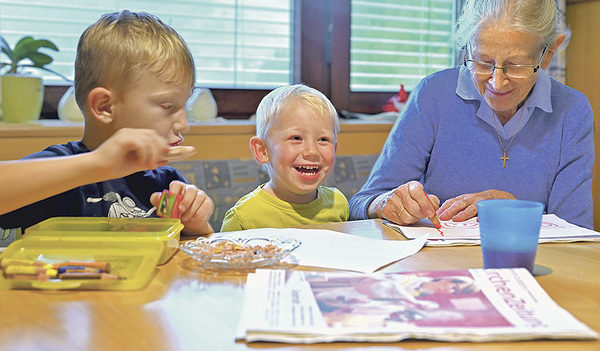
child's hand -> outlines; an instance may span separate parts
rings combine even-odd
[[[119,130],[103,143],[95,150],[91,154],[98,158],[97,165],[104,165],[104,170],[110,178],[117,178],[129,175],[136,172],[152,169],[166,165],[165,156],[168,151],[168,143],[166,139],[153,130],[147,129],[140,129],[124,128]]]
[[[204,192],[193,185],[184,183],[179,181],[173,181],[169,186],[169,192],[175,195],[181,195],[183,198],[179,204],[180,220],[184,225],[186,234],[208,234],[214,232],[208,221],[214,212],[214,203]],[[152,193],[150,200],[152,204],[158,208],[161,192]]]

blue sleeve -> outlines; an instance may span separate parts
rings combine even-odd
[[[434,124],[428,119],[432,116],[428,110],[433,100],[426,95],[432,95],[428,91],[428,79],[423,79],[412,92],[408,102],[389,134],[381,153],[363,187],[351,199],[349,203],[350,215],[351,220],[368,219],[368,207],[376,197],[405,183],[412,180],[421,180],[428,164],[433,144],[435,132]]]
[[[570,118],[565,119],[561,152],[561,158],[548,201],[547,212],[555,214],[571,223],[591,229],[593,228],[593,204],[591,187],[592,183],[592,169],[594,161],[593,116],[592,108],[586,98],[582,96],[586,100],[580,103],[572,104],[570,109],[566,112]]]

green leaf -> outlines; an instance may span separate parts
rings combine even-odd
[[[0,43],[1,51],[4,53],[12,60],[13,56],[13,52],[9,45],[6,41],[1,35],[0,37]]]
[[[47,47],[54,50],[54,49],[58,50],[54,44],[47,40],[43,39],[37,40],[30,37],[24,37],[15,45],[14,54],[12,59],[14,62],[18,62],[26,58],[31,58],[31,56],[37,53],[39,49],[43,47]]]
[[[35,65],[39,66],[43,66],[49,64],[53,61],[53,58],[43,53],[37,52],[31,52],[24,58],[29,58]]]
[[[9,45],[6,41],[1,35],[0,37],[0,46],[4,53],[5,49],[7,51],[13,52],[12,51]]]
[[[40,39],[38,40],[29,41],[23,44],[21,48],[24,52],[30,52],[37,51],[41,48],[46,48],[51,49],[58,52],[58,48],[51,42],[47,40],[43,39]]]
[[[7,55],[10,60],[10,63],[2,63],[1,67],[10,66],[9,73],[16,73],[23,68],[28,67],[40,69],[53,73],[68,81],[70,80],[55,71],[43,67],[53,62],[53,58],[45,53],[39,51],[40,49],[45,48],[58,52],[59,50],[55,44],[49,40],[45,39],[35,39],[30,36],[25,36],[17,42],[12,50],[4,38],[0,36],[0,44],[3,53]],[[25,59],[29,59],[32,63],[27,62],[23,63],[20,62]]]
[[[31,59],[32,61],[39,60],[38,62],[47,62],[44,64],[48,64],[53,61],[49,56],[38,52],[39,48],[47,48],[55,51],[59,51],[55,44],[45,39],[40,39],[36,40],[29,36],[25,36],[19,40],[15,46],[11,60],[18,63],[20,61],[27,58]],[[48,61],[49,57],[51,59]]]
[[[30,36],[25,36],[18,41],[13,50],[13,52],[17,55],[23,50],[22,47],[28,43],[32,42],[35,40]]]

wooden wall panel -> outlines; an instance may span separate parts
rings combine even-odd
[[[590,100],[594,113],[594,129],[596,161],[594,167],[594,179],[592,187],[594,198],[594,229],[600,232],[600,59],[600,1],[587,1],[585,2],[569,2],[567,9],[567,22],[572,31],[572,36],[567,51],[566,84],[584,93]]]

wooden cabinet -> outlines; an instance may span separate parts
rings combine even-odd
[[[594,199],[594,226],[596,230],[600,230],[600,161],[600,125],[600,81],[600,45],[600,1],[570,0],[567,4],[567,22],[572,32],[572,36],[567,51],[566,84],[584,93],[589,99],[593,109],[595,118],[594,125],[595,150],[596,160],[593,173],[594,177],[592,188]]]

